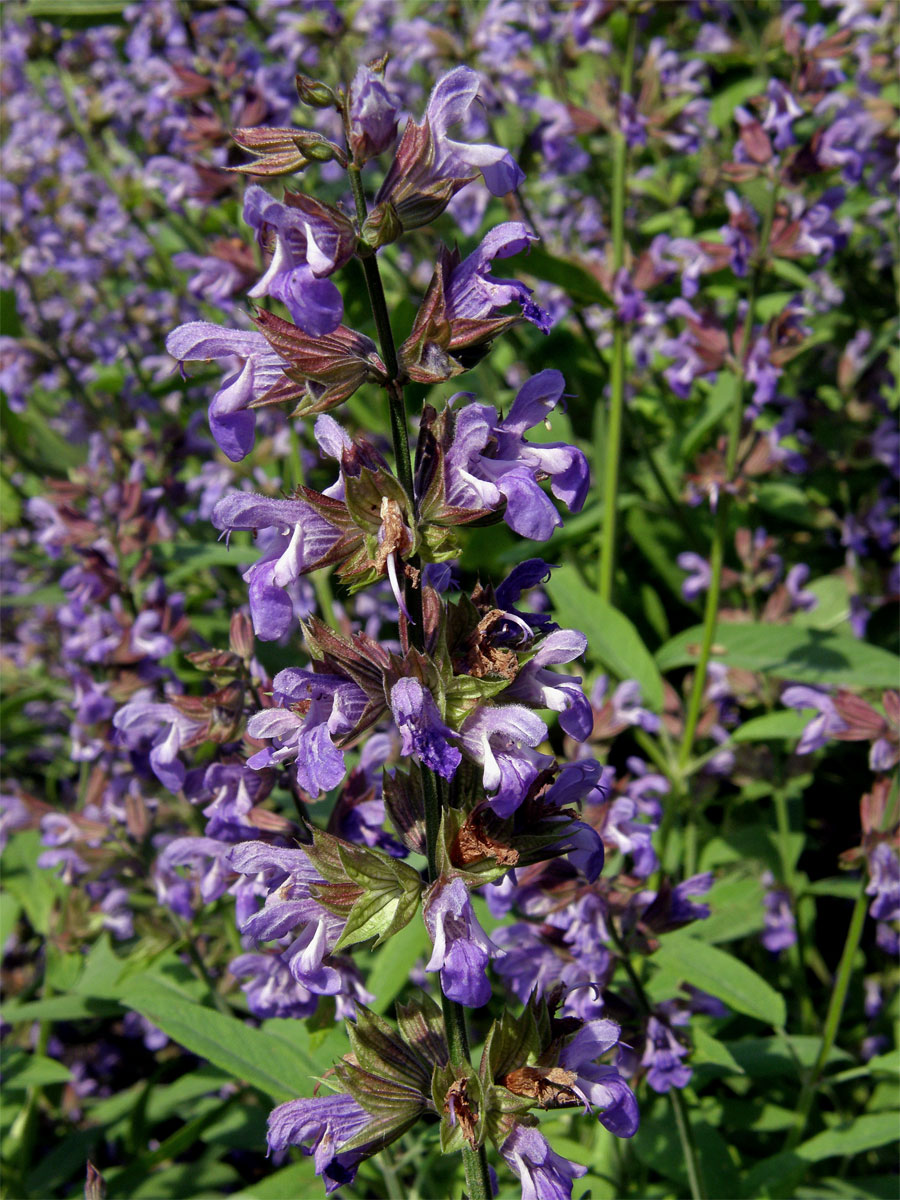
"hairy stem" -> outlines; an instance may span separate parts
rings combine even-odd
[[[814,1064],[806,1078],[797,1104],[795,1121],[790,1130],[784,1147],[785,1151],[792,1150],[800,1141],[804,1133],[811,1109],[816,1097],[821,1077],[835,1041],[847,994],[853,969],[853,962],[859,946],[869,901],[865,891],[867,880],[863,874],[852,914],[825,1021],[820,1047]]]
[[[717,624],[726,538],[728,530],[732,499],[730,488],[735,479],[738,449],[743,419],[743,398],[746,368],[745,363],[753,328],[757,299],[767,257],[777,197],[777,187],[772,183],[769,206],[760,237],[746,310],[738,341],[734,346],[734,387],[731,407],[728,418],[724,478],[725,485],[719,497],[710,554],[710,583],[706,598],[700,653],[691,689],[678,763],[680,772],[684,771],[691,757],[706,684],[706,680]]]
[[[673,1086],[668,1093],[675,1119],[691,1193],[692,1200],[705,1200],[706,1195],[699,1158],[689,1118],[687,1104],[681,1091]],[[613,923],[609,922],[610,935],[616,947],[621,962],[635,992],[638,1004],[646,1017],[652,1014],[652,1006],[641,981],[631,961],[626,947]]]
[[[611,602],[615,566],[616,526],[616,513],[618,493],[618,470],[620,457],[626,369],[626,328],[622,322],[614,318],[613,345],[609,408],[606,432],[605,467],[603,486],[603,518],[599,572],[599,594],[602,601]],[[613,171],[611,205],[613,268],[616,273],[623,267],[625,256],[625,235],[624,224],[628,146],[621,125],[613,136]],[[620,84],[620,100],[631,93],[637,26],[637,15],[629,9],[625,51]]]
[[[409,498],[412,512],[416,512],[412,464],[409,447],[408,424],[404,393],[379,265],[374,253],[361,258],[382,354],[389,375],[388,390],[391,428],[397,475]],[[437,852],[442,806],[438,777],[423,765],[421,769],[426,829],[426,849],[429,881],[433,882],[439,875]],[[470,1068],[470,1054],[464,1007],[441,992],[441,1001],[451,1063],[454,1067]],[[490,1200],[491,1190],[485,1146],[473,1149],[467,1145],[462,1151],[469,1200]],[[412,637],[419,651],[424,649],[424,634],[420,588],[407,589],[413,623]],[[359,168],[351,163],[348,171],[360,226],[366,220],[367,208]]]

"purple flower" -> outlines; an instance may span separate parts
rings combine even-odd
[[[424,919],[433,943],[433,951],[425,971],[440,971],[442,991],[451,999],[469,1007],[480,1007],[490,1000],[491,988],[484,971],[489,960],[503,953],[487,936],[477,921],[465,884],[459,877],[447,883],[442,878],[434,886],[423,908]]]
[[[540,372],[521,387],[507,417],[500,421],[494,408],[471,404],[457,413],[452,443],[445,459],[447,501],[460,507],[497,509],[506,501],[504,520],[517,534],[545,541],[562,522],[555,508],[538,484],[539,479],[550,477],[552,493],[573,512],[581,511],[589,484],[588,464],[580,449],[561,443],[536,444],[525,441],[523,433],[545,419],[563,396],[565,384],[561,373],[553,369]]]
[[[548,614],[540,612],[521,613],[515,606],[523,592],[530,591],[548,580],[551,572],[555,567],[547,564],[541,559],[535,558],[520,562],[496,588],[495,595],[497,605],[513,618],[517,626],[522,623],[539,633],[545,633],[557,627]],[[541,591],[538,598],[546,601],[546,595]],[[518,628],[515,633],[516,641],[519,637]]]
[[[190,865],[198,876],[200,895],[204,903],[212,903],[224,894],[233,875],[233,869],[227,859],[231,846],[227,843],[211,837],[181,837],[169,842],[157,860],[157,868],[164,878],[178,865]]]
[[[869,910],[871,916],[877,921],[885,922],[900,920],[900,858],[887,842],[882,841],[877,844],[868,857],[870,881],[866,889],[867,894],[874,897]]]
[[[327,277],[349,260],[355,250],[355,235],[349,219],[305,196],[289,193],[290,204],[281,203],[259,186],[253,184],[245,194],[243,217],[262,240],[270,229],[274,232],[276,241],[274,254],[268,269],[248,294],[253,297],[270,295],[284,303],[297,326],[312,337],[321,337],[332,332],[340,325],[343,314],[343,302],[339,290]]]
[[[517,281],[496,279],[489,273],[495,258],[506,258],[521,252],[539,238],[519,222],[507,222],[496,227],[487,234],[476,250],[454,268],[445,284],[446,315],[451,321],[455,319],[479,320],[499,315],[504,308],[513,303],[519,304],[526,319],[537,326],[545,334],[550,331],[551,321],[549,315],[531,300],[532,289]]]
[[[428,100],[425,116],[434,140],[434,160],[431,172],[435,180],[465,179],[480,172],[489,191],[497,197],[516,189],[524,179],[524,174],[508,152],[499,147],[487,144],[477,145],[454,140],[448,136],[448,130],[464,121],[477,98],[481,82],[477,73],[464,65],[451,71],[437,82]]]
[[[147,740],[152,740],[149,756],[149,764],[160,783],[170,791],[176,792],[181,789],[186,773],[184,765],[177,756],[182,745],[189,742],[204,728],[205,722],[193,720],[180,712],[171,704],[157,703],[136,699],[123,706],[113,717],[113,724],[119,732],[122,742],[132,750],[144,750]]]
[[[483,784],[486,791],[495,793],[488,798],[492,809],[500,817],[510,816],[521,804],[540,770],[550,766],[555,761],[552,755],[539,754],[534,748],[547,736],[547,726],[534,712],[519,705],[480,707],[466,719],[460,730],[461,743],[467,754],[483,768]]]
[[[394,143],[397,133],[398,100],[387,89],[383,80],[367,66],[360,66],[352,82],[350,92],[350,142],[356,162],[360,164],[386,150]]]
[[[791,94],[779,80],[771,79],[767,86],[768,105],[761,127],[769,133],[774,134],[773,143],[775,150],[782,151],[795,142],[792,126],[793,122],[803,116],[803,111]]]
[[[791,611],[812,611],[818,604],[818,597],[810,591],[804,591],[803,586],[809,577],[811,569],[805,564],[801,563],[796,565],[789,570],[785,579],[785,583],[790,599]]]
[[[241,922],[241,932],[257,941],[277,939],[296,934],[295,939],[282,956],[294,979],[309,991],[317,994],[334,995],[342,991],[343,983],[341,974],[333,965],[325,962],[344,928],[345,921],[322,908],[312,897],[310,887],[325,883],[301,849],[284,849],[271,846],[261,841],[239,843],[229,851],[228,860],[236,872],[253,876],[265,871],[265,885],[268,889],[265,905]]]
[[[709,563],[697,553],[687,551],[678,555],[676,561],[680,568],[690,573],[682,583],[681,588],[684,599],[689,602],[697,600],[702,593],[708,589],[711,579],[711,569]]]
[[[680,1061],[689,1054],[688,1050],[677,1041],[670,1027],[651,1015],[648,1019],[647,1030],[647,1038],[640,1064],[647,1069],[647,1083],[658,1093],[668,1092],[672,1087],[681,1088],[686,1086],[692,1075],[692,1069]]]
[[[363,1148],[344,1154],[340,1154],[340,1146],[349,1141],[372,1122],[372,1116],[348,1094],[334,1094],[290,1101],[275,1108],[268,1118],[268,1143],[270,1152],[285,1150],[288,1145],[300,1145],[304,1154],[314,1156],[315,1173],[324,1179],[326,1194],[352,1183],[359,1163],[366,1156]]]
[[[447,738],[459,736],[443,722],[430,691],[413,678],[401,679],[392,687],[390,702],[394,718],[402,737],[401,753],[406,756],[415,755],[423,765],[449,779],[453,777],[462,757],[461,752],[449,744]]]
[[[559,1060],[559,1066],[576,1073],[577,1077],[571,1088],[584,1100],[588,1109],[597,1109],[599,1122],[616,1136],[631,1137],[636,1133],[639,1123],[639,1114],[636,1098],[615,1067],[598,1063],[597,1059],[617,1044],[620,1036],[620,1028],[615,1022],[604,1019],[589,1020],[562,1050]]]
[[[765,872],[762,881],[769,888],[764,897],[765,925],[761,940],[766,949],[773,953],[777,954],[794,944],[797,939],[795,918],[791,905],[791,897],[787,891],[773,886],[775,880],[770,872]]]
[[[251,1012],[260,1018],[304,1018],[313,1014],[318,1004],[318,997],[296,981],[281,956],[277,954],[255,953],[246,953],[229,962],[229,972],[237,978],[246,978],[247,982],[241,984]]]
[[[538,1129],[524,1126],[517,1123],[500,1147],[501,1153],[522,1184],[522,1200],[570,1200],[573,1181],[586,1173],[587,1168],[571,1162],[555,1153]]]
[[[807,686],[794,685],[787,688],[781,695],[781,701],[785,706],[796,709],[816,709],[818,715],[811,720],[804,730],[795,752],[799,755],[809,754],[825,745],[836,734],[846,730],[846,725],[839,715],[830,696],[826,692]]]
[[[256,769],[296,759],[298,784],[313,797],[338,785],[345,774],[344,754],[334,743],[334,739],[350,734],[366,709],[367,697],[360,687],[349,679],[288,667],[276,675],[273,684],[275,696],[287,706],[262,710],[250,718],[247,728],[250,737],[272,739],[275,744],[248,758],[248,766]]]
[[[248,408],[251,402],[260,398],[284,379],[283,369],[286,365],[260,332],[228,329],[208,322],[196,321],[178,327],[166,339],[166,351],[180,362],[232,358],[237,360],[237,370],[227,376],[211,401],[209,408],[210,429],[216,442],[229,459],[238,462],[253,449],[256,414]]]
[[[563,730],[578,741],[585,741],[593,729],[593,713],[590,704],[581,687],[581,677],[562,675],[546,668],[550,665],[567,663],[584,654],[587,647],[587,639],[584,634],[574,630],[557,630],[549,634],[540,644],[535,654],[520,671],[512,685],[504,691],[504,696],[558,712],[560,724]]]
[[[329,522],[305,501],[270,498],[255,493],[234,492],[219,500],[213,509],[212,522],[215,528],[230,532],[236,530],[272,530],[263,539],[263,557],[248,570],[244,576],[249,586],[249,604],[255,632],[263,640],[275,640],[287,632],[294,620],[294,604],[288,590],[304,573],[321,565],[342,536],[341,529]]]

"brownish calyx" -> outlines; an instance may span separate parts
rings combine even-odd
[[[499,1079],[499,1083],[512,1093],[530,1098],[544,1108],[556,1108],[573,1106],[583,1103],[571,1088],[577,1077],[575,1073],[559,1067],[544,1069],[526,1066],[518,1068]]]
[[[490,630],[497,622],[506,618],[506,614],[501,609],[491,608],[481,619],[467,640],[467,648],[464,673],[480,678],[491,676],[500,676],[511,680],[515,678],[518,671],[518,660],[516,654],[511,650],[492,644]]]
[[[466,1140],[472,1148],[476,1149],[476,1137],[477,1111],[470,1102],[468,1095],[468,1082],[465,1077],[454,1081],[448,1089],[445,1098],[443,1109],[444,1114],[449,1116],[452,1125],[458,1124]]]
[[[484,809],[477,809],[469,815],[457,834],[450,848],[450,858],[453,865],[461,868],[473,863],[487,859],[494,859],[502,866],[515,866],[519,860],[519,854],[516,849],[493,836],[488,826],[495,823],[490,812]]]

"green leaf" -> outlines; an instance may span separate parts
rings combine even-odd
[[[299,1161],[259,1180],[246,1189],[232,1195],[232,1200],[282,1200],[292,1196],[301,1197],[317,1195],[321,1188],[321,1184],[315,1175],[315,1163],[312,1156],[306,1156]]]
[[[664,969],[674,971],[686,982],[717,997],[734,1010],[746,1014],[779,1029],[784,1025],[786,1018],[785,999],[760,976],[743,962],[719,949],[705,943],[685,932],[679,932],[665,936],[651,960]]]
[[[771,741],[781,739],[792,741],[798,740],[806,726],[815,714],[815,710],[787,710],[772,712],[750,720],[736,729],[732,735],[732,740],[738,742]]]
[[[412,921],[380,947],[374,955],[374,965],[366,981],[366,988],[376,996],[370,1007],[379,1014],[383,1014],[394,999],[408,982],[413,968],[420,959],[428,957],[431,948],[423,921]]]
[[[603,601],[579,576],[573,566],[565,566],[552,574],[546,586],[561,624],[583,631],[588,638],[590,657],[622,680],[635,678],[640,684],[644,703],[654,711],[661,711],[663,702],[662,679],[651,655],[631,621],[623,613]]]
[[[783,1194],[789,1181],[801,1174],[805,1165],[835,1157],[845,1158],[895,1143],[897,1139],[897,1117],[895,1112],[857,1115],[851,1122],[826,1130],[803,1143],[793,1151],[779,1153],[759,1163],[748,1173],[743,1182],[743,1195],[749,1198],[761,1196],[774,1189]]]
[[[36,1054],[31,1054],[14,1048],[2,1056],[4,1083],[4,1088],[8,1091],[23,1091],[30,1087],[41,1087],[69,1081],[72,1077],[69,1069],[61,1063],[52,1058]]]
[[[232,1017],[186,1000],[181,992],[162,979],[146,975],[129,981],[123,987],[119,998],[125,1006],[144,1015],[178,1044],[233,1076],[259,1089],[278,1101],[295,1098],[310,1084],[309,1061],[286,1044]]]
[[[579,305],[598,304],[608,308],[613,308],[612,299],[594,275],[584,267],[570,260],[554,256],[539,248],[534,248],[528,253],[512,257],[507,268],[514,274],[528,274],[539,280],[560,286]]]
[[[95,997],[71,994],[51,997],[18,1005],[5,1005],[4,1016],[6,1020],[14,1024],[22,1022],[45,1021],[66,1021],[114,1016],[122,1013],[122,1007],[114,1001],[102,999]]]
[[[794,1035],[789,1037],[747,1038],[724,1043],[734,1058],[744,1069],[749,1076],[756,1078],[774,1076],[795,1076],[799,1069],[809,1069],[816,1060],[821,1044],[820,1038],[810,1035]],[[851,1056],[838,1048],[833,1048],[828,1059],[828,1064],[851,1062]]]
[[[807,1162],[818,1162],[831,1157],[846,1157],[894,1143],[897,1139],[898,1129],[896,1113],[872,1113],[854,1117],[852,1121],[824,1131],[800,1145],[795,1152]]]
[[[758,623],[732,624],[720,623],[715,633],[714,660],[749,670],[770,673],[785,679],[808,683],[853,685],[863,687],[895,687],[900,676],[900,657],[848,635],[795,626]],[[697,663],[703,626],[695,626],[672,639],[655,655],[658,666],[662,672]]]
[[[744,1070],[730,1052],[725,1044],[715,1038],[700,1026],[695,1024],[692,1028],[693,1052],[690,1060],[692,1065],[701,1065],[710,1064],[723,1067],[731,1074],[745,1075]]]
[[[692,935],[702,941],[713,943],[727,942],[754,933],[763,928],[765,920],[764,903],[765,890],[756,876],[739,873],[730,873],[715,882],[705,899],[712,912],[706,920],[696,922],[692,928]]]
[[[55,873],[37,866],[37,859],[44,849],[39,830],[32,829],[17,832],[10,841],[4,853],[4,888],[18,900],[35,931],[45,937],[49,936],[50,918],[57,900],[61,900],[67,891],[66,886]]]

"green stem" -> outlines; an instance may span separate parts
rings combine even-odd
[[[599,594],[602,601],[611,603],[615,567],[616,515],[626,368],[626,329],[622,322],[614,318],[613,345],[609,409],[606,433],[604,484],[603,489],[603,521],[599,570]],[[613,269],[616,273],[623,267],[625,256],[625,235],[624,224],[628,146],[623,130],[619,126],[613,135],[613,169],[611,209]],[[620,98],[631,94],[637,27],[635,11],[629,9],[625,52],[621,75]]]
[[[388,390],[391,430],[398,477],[415,510],[412,463],[409,449],[407,415],[396,350],[382,281],[376,254],[366,254],[361,259],[374,320],[382,353],[389,377]],[[367,219],[367,206],[359,168],[352,163],[347,169],[360,225]]]
[[[397,475],[409,498],[413,514],[416,510],[405,398],[383,285],[376,255],[370,254],[361,258],[380,346],[389,377],[387,388],[390,406],[390,419]],[[427,861],[429,882],[434,882],[440,875],[437,853],[441,821],[442,803],[437,776],[423,766],[421,770],[425,816]],[[470,1069],[471,1064],[464,1006],[442,994],[441,1000],[451,1065]],[[485,1147],[474,1149],[466,1145],[462,1151],[466,1182],[470,1200],[488,1200],[492,1195]],[[412,635],[419,650],[425,648],[420,588],[407,589],[414,624]],[[351,163],[348,172],[360,227],[366,219],[367,207],[359,168]]]
[[[743,418],[743,394],[745,378],[745,360],[753,328],[757,299],[767,257],[777,198],[777,187],[772,183],[769,206],[759,240],[748,302],[738,344],[734,345],[734,390],[728,421],[724,479],[725,485],[719,498],[710,555],[710,584],[706,598],[700,655],[692,684],[678,764],[679,770],[683,772],[691,756],[704,695],[708,667],[716,632],[724,555],[732,501],[730,486],[735,479],[738,449]]]
[[[854,907],[825,1020],[820,1048],[814,1064],[806,1078],[796,1109],[796,1118],[785,1143],[784,1150],[789,1151],[795,1148],[803,1136],[812,1106],[815,1100],[822,1075],[835,1041],[845,1002],[853,969],[853,963],[860,941],[869,901],[865,890],[868,879],[863,875]]]
[[[705,1192],[698,1155],[684,1097],[679,1089],[671,1088],[668,1094],[676,1124],[686,1167],[692,1200],[704,1200]]]
[[[698,1154],[689,1119],[687,1106],[683,1095],[677,1087],[669,1090],[669,1096],[675,1118],[689,1182],[692,1200],[705,1200],[706,1196]],[[613,923],[609,922],[608,927],[622,964],[634,989],[639,1005],[646,1017],[652,1014],[652,1006],[628,954],[627,949]]]

